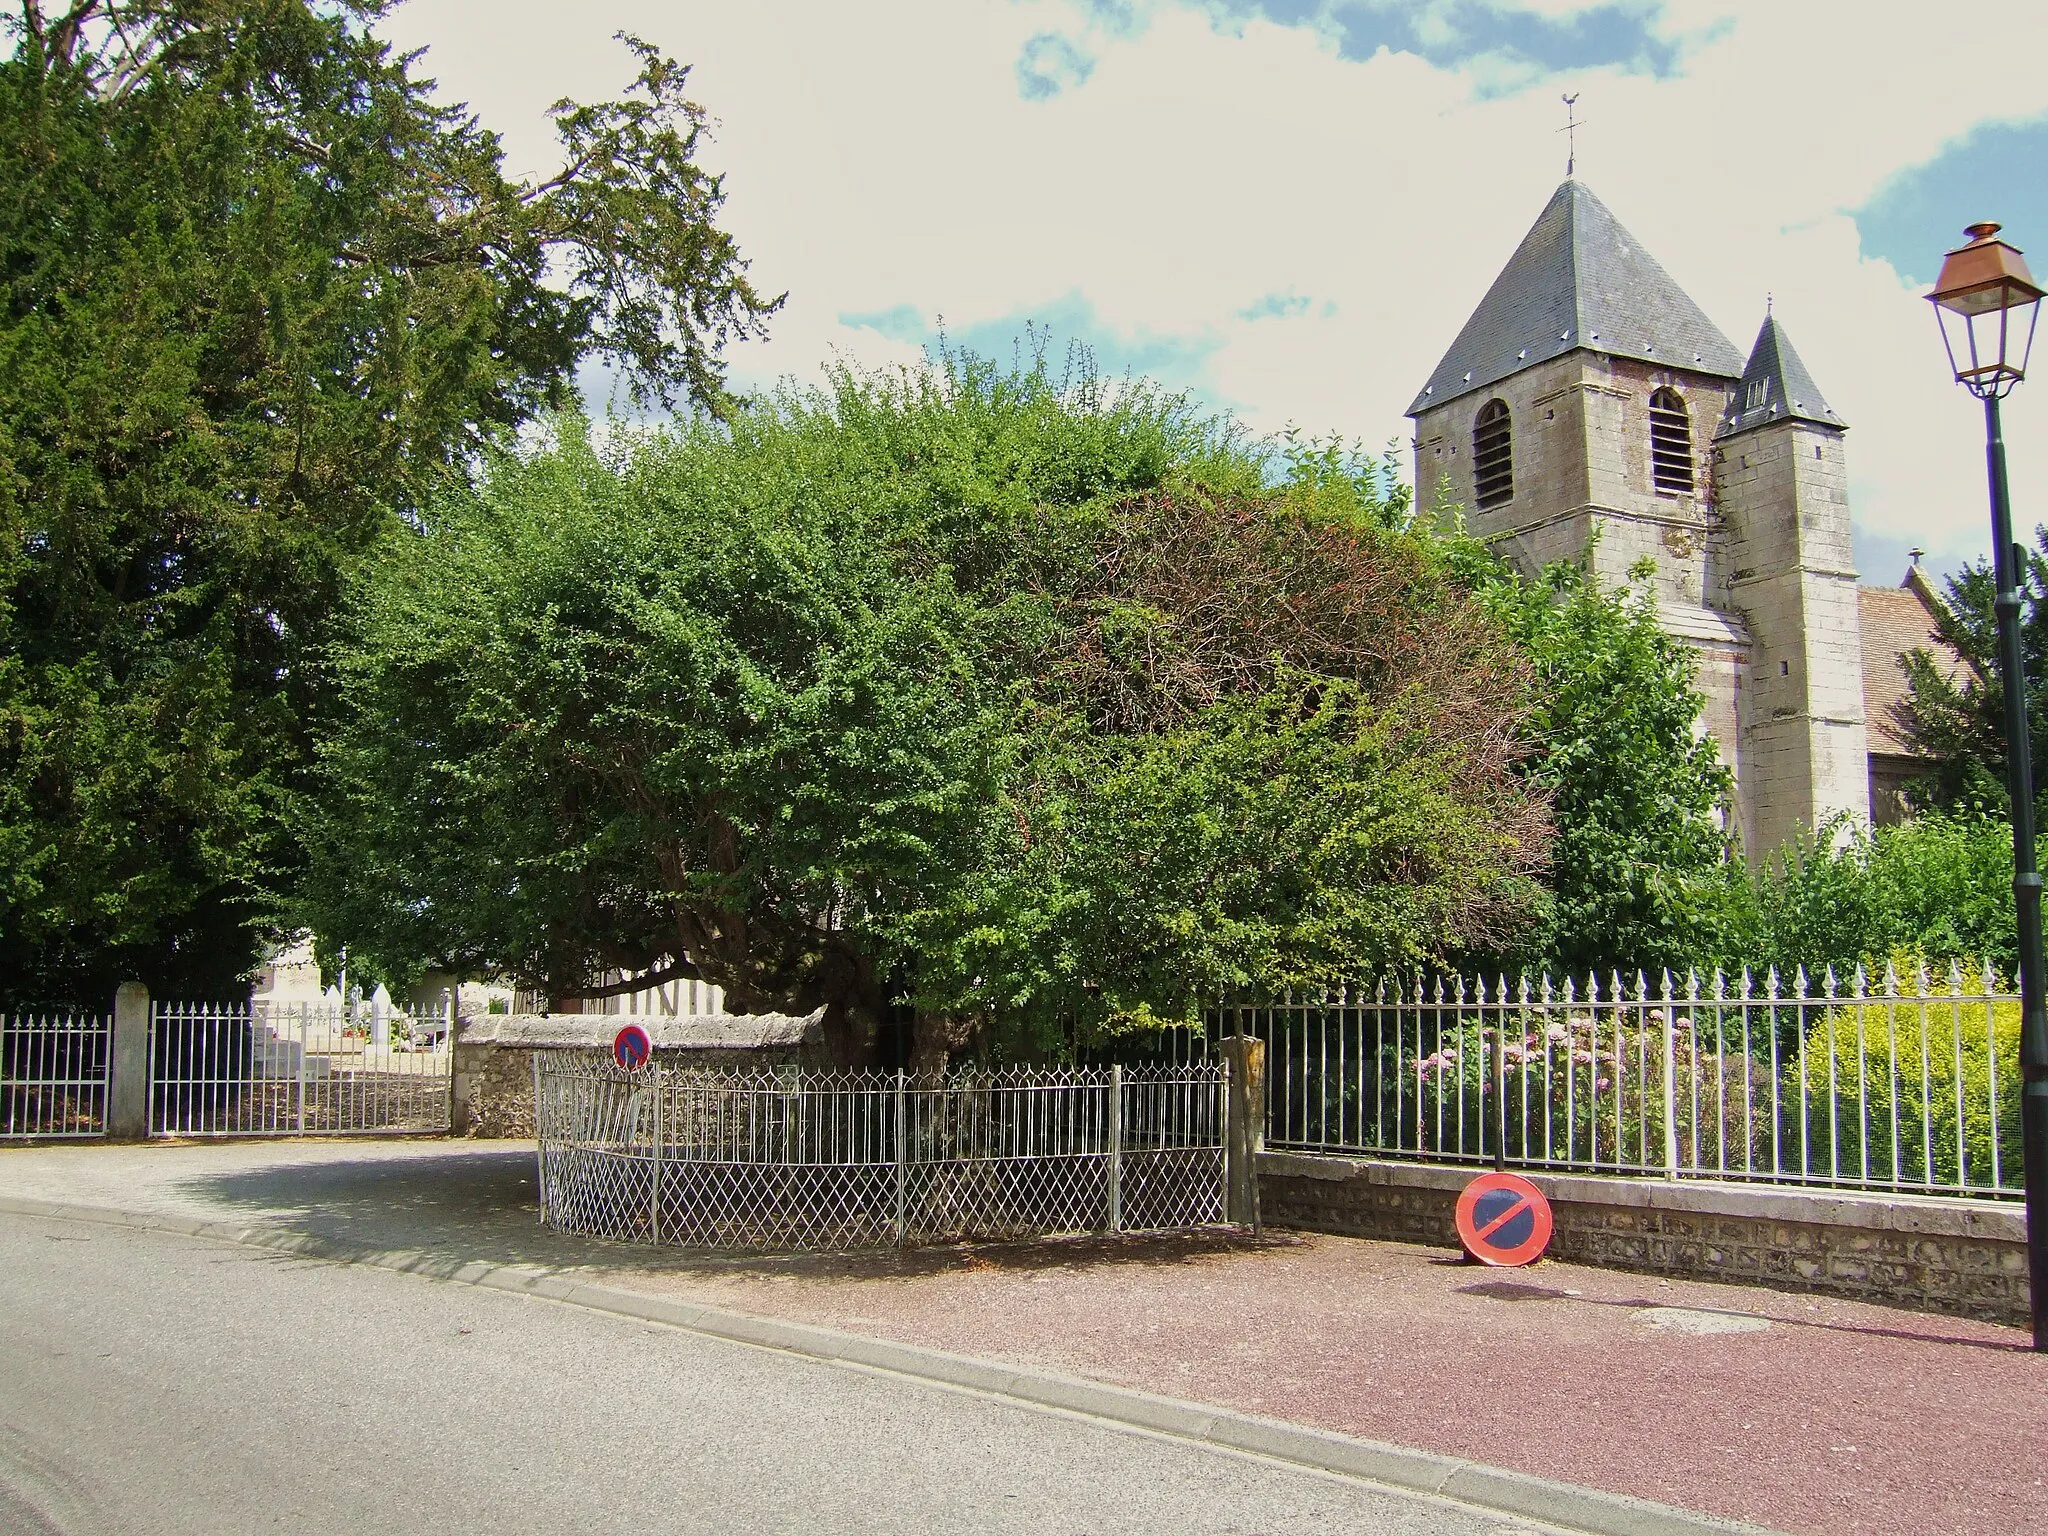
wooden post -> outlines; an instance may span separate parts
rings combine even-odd
[[[1224,1139],[1225,1221],[1258,1230],[1260,1223],[1256,1158],[1264,1146],[1266,1082],[1266,1044],[1255,1037],[1236,1035],[1223,1037],[1218,1044],[1226,1066]]]
[[[1122,1128],[1122,1069],[1120,1064],[1111,1066],[1108,1088],[1106,1139],[1108,1156],[1107,1171],[1107,1230],[1111,1233],[1121,1232],[1122,1226],[1121,1191],[1120,1185]]]

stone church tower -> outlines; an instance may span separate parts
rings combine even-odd
[[[1696,650],[1704,718],[1736,780],[1735,824],[1748,851],[1767,854],[1837,810],[1868,820],[1870,807],[1861,635],[1840,418],[1827,406],[1781,326],[1768,314],[1747,361],[1582,182],[1569,178],[1557,190],[1413,402],[1417,488],[1424,501],[1440,482],[1465,510],[1468,529],[1530,573],[1556,560],[1582,561],[1605,586],[1619,584],[1648,557],[1661,626]]]

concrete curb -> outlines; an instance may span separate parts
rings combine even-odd
[[[86,1222],[220,1241],[334,1262],[351,1263],[548,1300],[852,1368],[886,1373],[1317,1471],[1443,1498],[1494,1514],[1531,1520],[1595,1536],[1771,1536],[1765,1529],[1451,1457],[1328,1432],[1054,1373],[583,1282],[540,1269],[405,1250],[382,1250],[277,1228],[0,1195],[0,1213]]]

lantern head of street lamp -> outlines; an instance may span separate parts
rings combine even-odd
[[[1947,253],[1937,284],[1927,298],[1935,306],[1955,378],[1981,398],[2003,397],[2024,376],[2044,290],[2035,284],[2019,250],[1997,238],[2001,225],[1985,222],[1967,226],[1968,243]]]

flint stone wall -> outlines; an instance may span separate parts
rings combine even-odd
[[[1550,1255],[1612,1269],[1767,1285],[2023,1325],[2029,1321],[2024,1209],[2015,1202],[1792,1189],[1732,1183],[1556,1175],[1523,1171],[1551,1200],[1555,1226]],[[1267,1151],[1259,1157],[1261,1216],[1268,1225],[1459,1248],[1452,1219],[1458,1192],[1481,1170]]]
[[[608,1056],[618,1031],[630,1023],[647,1030],[658,1061],[693,1067],[756,1070],[793,1065],[806,1070],[823,1069],[822,1009],[805,1017],[782,1014],[665,1016],[595,1015],[465,1015],[459,1019],[454,1048],[452,1134],[480,1138],[530,1138],[534,1135],[533,1052],[539,1049],[581,1049]]]

